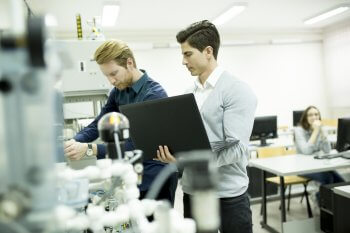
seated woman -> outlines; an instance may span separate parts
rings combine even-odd
[[[310,155],[323,151],[325,153],[329,153],[331,149],[330,143],[327,139],[322,130],[322,127],[320,111],[314,106],[309,106],[303,113],[300,120],[299,126],[295,128],[295,142],[296,148],[298,153]],[[328,184],[342,182],[345,180],[335,171],[330,171],[328,172],[323,172],[307,174],[303,176],[319,182],[323,185]],[[319,191],[316,195],[319,204]]]

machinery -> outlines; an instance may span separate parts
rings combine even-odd
[[[5,147],[4,154],[1,154],[1,161],[2,181],[0,185],[0,229],[5,232],[43,232],[53,220],[53,209],[56,203],[54,175],[53,171],[55,158],[59,152],[55,124],[55,92],[53,86],[55,79],[55,71],[58,66],[56,58],[49,48],[45,49],[45,36],[42,18],[30,18],[27,22],[27,32],[15,29],[21,29],[20,23],[16,24],[12,31],[3,33],[0,39],[0,93],[2,100],[1,112],[3,119],[2,127],[6,136],[3,140]]]
[[[26,30],[19,0],[12,0],[13,29],[0,35],[0,140],[1,144],[0,159],[0,229],[3,233],[109,232],[160,233],[192,233],[196,232],[196,223],[191,219],[185,219],[166,202],[153,200],[168,175],[176,169],[176,164],[169,165],[154,182],[147,199],[140,201],[137,185],[142,181],[142,151],[123,152],[123,143],[129,136],[129,123],[126,117],[118,113],[108,113],[100,120],[98,125],[102,141],[107,143],[109,158],[97,161],[96,166],[90,166],[80,170],[73,170],[59,159],[63,154],[63,131],[62,94],[53,88],[62,67],[53,47],[45,41],[45,32],[42,18],[28,17]],[[191,160],[179,159],[178,166],[187,166],[194,171],[194,189],[201,193],[213,194],[215,181],[212,177],[212,168],[207,157],[195,157]],[[194,214],[200,224],[197,228],[198,232],[209,232],[217,230],[219,221],[215,218],[207,223],[202,216]],[[214,209],[213,214],[217,216],[217,204],[213,195],[206,195],[210,200]],[[150,223],[146,217],[154,213],[154,221]],[[200,213],[201,205],[195,205]]]

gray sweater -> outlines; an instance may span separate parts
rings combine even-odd
[[[249,181],[247,174],[246,167],[248,163],[249,155],[248,148],[249,140],[253,125],[255,112],[257,105],[257,100],[255,95],[248,85],[234,77],[226,71],[220,77],[213,90],[205,101],[200,111],[209,140],[211,144],[212,150],[216,155],[213,159],[217,166],[220,177],[217,187],[218,191],[218,197],[235,197],[241,195],[247,190]],[[183,191],[188,194],[193,194],[189,186],[186,169],[183,174],[182,181]]]
[[[327,139],[327,138],[321,135],[321,130],[318,135],[314,144],[308,143],[312,133],[312,131],[308,131],[303,128],[299,126],[294,129],[295,139],[295,143],[297,151],[297,153],[306,154],[313,154],[322,151],[326,153],[330,153],[331,147],[330,143]]]

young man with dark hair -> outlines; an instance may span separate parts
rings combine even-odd
[[[188,28],[179,32],[176,37],[181,46],[183,57],[182,64],[186,66],[192,76],[198,76],[189,92],[193,93],[200,111],[212,149],[216,156],[213,158],[216,163],[220,177],[217,187],[217,193],[220,203],[221,224],[220,233],[252,233],[252,219],[249,198],[247,192],[249,180],[246,168],[249,156],[248,149],[249,138],[252,130],[257,101],[256,96],[248,85],[235,77],[218,65],[217,58],[220,45],[220,38],[219,33],[214,24],[206,20],[191,24]],[[184,213],[184,217],[192,217],[190,200],[192,193],[188,180],[188,174],[185,167],[182,178]],[[167,162],[172,162],[176,160],[171,154],[167,146],[159,146],[157,156],[160,161]]]
[[[97,123],[104,114],[111,112],[119,112],[119,106],[122,105],[140,102],[155,99],[167,97],[166,93],[162,86],[149,77],[145,71],[137,68],[134,56],[130,48],[123,41],[117,40],[110,40],[105,42],[95,51],[94,58],[103,73],[114,87],[110,93],[107,102],[95,120],[81,131],[71,140],[65,143],[64,153],[71,159],[78,160],[85,156],[97,156],[98,159],[104,158],[106,153],[106,147],[102,144],[90,144],[99,136],[97,127]],[[154,179],[164,167],[165,164],[159,161],[151,160],[145,160],[144,165],[143,183],[139,186],[141,194],[141,200],[145,195]],[[175,193],[177,185],[177,174],[173,174],[164,186],[158,196],[158,199],[167,199],[174,205]],[[125,146],[126,151],[135,149],[130,139]]]

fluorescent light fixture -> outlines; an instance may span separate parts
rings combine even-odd
[[[152,43],[144,42],[132,42],[128,43],[128,46],[133,50],[150,50],[154,48],[152,47],[154,47]]]
[[[336,8],[321,14],[311,18],[305,21],[304,20],[304,24],[309,25],[319,22],[334,16],[342,13],[350,9],[350,6],[340,6]]]
[[[102,23],[101,23],[103,27],[110,27],[114,26],[119,13],[120,7],[117,2],[109,2],[103,6]]]
[[[220,15],[211,22],[217,26],[221,25],[227,22],[233,18],[234,17],[238,15],[246,9],[247,5],[246,3],[241,3],[233,5],[230,9],[229,9]]]
[[[224,46],[233,46],[248,45],[252,45],[256,43],[255,41],[251,40],[236,40],[232,41],[226,41],[221,44]]]
[[[300,43],[304,42],[300,39],[272,39],[271,42],[273,44],[290,44]]]

